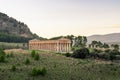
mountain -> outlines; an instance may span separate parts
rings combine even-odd
[[[22,42],[27,41],[30,39],[34,38],[38,38],[43,39],[43,38],[38,36],[38,35],[32,33],[26,24],[22,22],[18,21],[15,19],[11,17],[10,17],[6,14],[0,12],[0,43],[1,41],[4,42],[2,41],[9,42],[17,42],[21,41],[21,43],[23,39],[24,41]],[[15,39],[17,40],[12,40]],[[18,40],[20,41],[17,41]]]
[[[110,33],[112,34],[100,35],[95,35],[89,36],[87,37],[88,41],[88,43],[90,43],[94,40],[103,42],[108,43],[112,43],[110,44],[115,43],[120,43],[120,33]]]

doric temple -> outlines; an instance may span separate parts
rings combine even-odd
[[[65,38],[60,38],[62,39],[54,40],[40,40],[34,39],[29,41],[29,49],[32,50],[45,50],[59,52],[70,52],[71,50],[71,41],[70,40]]]

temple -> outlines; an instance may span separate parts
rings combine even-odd
[[[40,40],[34,39],[29,41],[29,49],[32,50],[45,50],[59,52],[70,52],[71,50],[71,41],[70,40],[65,38],[60,38],[62,39],[54,40]]]

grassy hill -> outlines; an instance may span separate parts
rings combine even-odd
[[[117,64],[117,62],[112,62],[96,60],[91,60],[83,59],[85,60],[71,58],[63,56],[63,55],[52,53],[54,52],[48,52],[38,51],[40,58],[41,59],[37,61],[32,58],[30,54],[30,51],[16,50],[7,50],[7,55],[6,62],[4,63],[0,63],[0,80],[119,80],[120,78],[119,73],[120,75],[120,65],[119,60]],[[32,76],[31,73],[33,67],[40,68],[41,68],[45,67],[47,70],[47,74],[44,76]],[[30,59],[30,63],[29,65],[25,65],[25,61],[27,57],[28,58]],[[11,71],[11,67],[14,65],[17,67],[16,71]],[[10,55],[11,53],[12,51],[12,57],[8,56],[8,54]]]

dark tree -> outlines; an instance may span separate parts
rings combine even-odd
[[[83,49],[79,49],[74,51],[72,56],[76,58],[79,58],[83,59],[87,57],[88,55],[89,57],[89,50],[86,48],[81,48]]]

